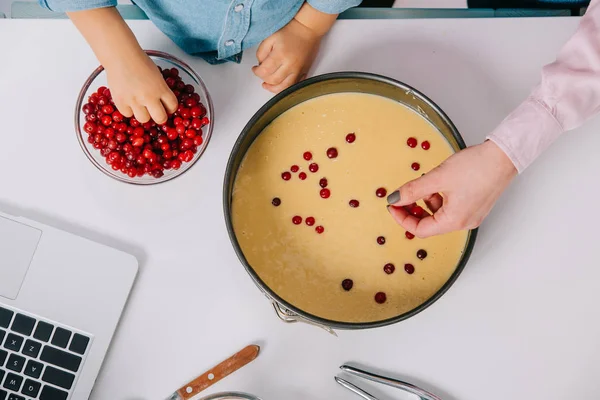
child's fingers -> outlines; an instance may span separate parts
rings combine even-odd
[[[289,87],[295,83],[298,77],[298,73],[294,73],[289,75],[279,84],[277,85],[271,85],[267,83],[262,84],[263,88],[271,92],[276,94]]]
[[[260,79],[265,80],[269,76],[277,72],[281,68],[282,64],[281,62],[273,57],[269,57],[258,66],[253,67],[253,71],[255,75],[259,77]]]
[[[272,74],[263,78],[263,81],[268,84],[273,86],[278,85],[284,81],[286,77],[292,74],[293,72],[287,67],[282,65],[279,69]]]
[[[132,108],[129,106],[125,104],[120,103],[115,100],[115,104],[118,110],[123,116],[127,118],[131,118],[134,114]]]
[[[165,108],[160,100],[156,100],[148,104],[147,108],[152,119],[158,124],[164,124],[167,120],[167,114]]]
[[[256,54],[259,64],[263,62],[268,56],[271,52],[273,47],[274,41],[273,41],[270,36],[269,38],[265,39],[259,46]]]
[[[174,114],[178,107],[178,102],[177,98],[171,90],[167,90],[161,97],[160,100],[161,102],[168,114]]]
[[[149,121],[150,119],[150,115],[146,107],[141,105],[135,105],[132,107],[136,119],[141,123],[145,123]]]

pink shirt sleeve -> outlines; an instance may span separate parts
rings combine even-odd
[[[531,92],[530,96],[499,125],[487,138],[498,145],[510,158],[520,173],[528,166],[565,131],[575,129],[600,111],[600,0],[593,0],[574,35],[561,49],[555,62],[545,66],[542,70],[541,83]]]

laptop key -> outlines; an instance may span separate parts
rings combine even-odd
[[[26,341],[22,351],[22,353],[28,356],[35,358],[38,356],[41,349],[41,343],[28,339]]]
[[[26,375],[33,378],[39,378],[41,374],[43,368],[43,364],[36,361],[30,360],[29,360],[25,368],[24,373]]]
[[[57,327],[51,342],[54,345],[62,348],[66,348],[68,343],[71,336],[71,332],[63,328]]]
[[[4,382],[3,386],[4,388],[12,391],[17,392],[20,390],[23,379],[21,376],[16,375],[12,373],[8,373]]]
[[[45,370],[43,375],[42,380],[43,381],[68,390],[72,388],[73,383],[75,379],[75,375],[56,369],[51,366],[47,366]]]
[[[17,313],[12,323],[11,330],[24,335],[29,336],[32,332],[36,322],[34,318]]]
[[[86,350],[90,340],[88,337],[82,335],[75,333],[77,334],[74,334],[73,338],[69,347],[69,350],[82,355],[84,354]]]
[[[26,400],[25,398],[19,395],[15,394],[10,394],[8,398],[8,400]]]
[[[66,400],[68,397],[68,393],[50,386],[45,385],[42,390],[39,397],[40,400]]]
[[[23,341],[23,337],[16,335],[12,333],[9,333],[5,341],[4,346],[6,348],[13,351],[18,352],[20,351]]]
[[[38,394],[40,390],[41,386],[41,383],[34,381],[30,379],[26,379],[26,380],[23,386],[21,393],[27,396],[35,398]]]
[[[54,326],[48,323],[41,321],[39,321],[33,336],[34,338],[44,342],[48,342],[51,336]]]
[[[0,367],[4,365],[4,363],[6,360],[8,356],[8,352],[4,350],[0,349]],[[0,381],[1,383],[1,378]]]
[[[13,311],[0,307],[0,327],[7,328],[9,327],[10,323],[11,320],[14,313]]]
[[[15,354],[11,354],[8,360],[6,367],[8,369],[19,373],[22,371],[26,361],[24,357]]]
[[[6,400],[8,395],[8,392],[4,391],[6,390],[0,389],[0,400]]]
[[[41,361],[43,361],[53,365],[73,372],[77,372],[81,363],[82,359],[81,357],[74,355],[53,347],[45,345],[40,356]]]

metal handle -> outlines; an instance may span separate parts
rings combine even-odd
[[[277,302],[275,300],[271,299],[272,304],[277,315],[283,322],[289,323],[293,323],[300,322],[308,324],[323,329],[334,336],[338,336],[336,332],[330,327],[320,324],[316,323],[305,318],[287,309]]]
[[[343,365],[339,368],[350,374],[370,381],[383,384],[403,390],[414,395],[418,396],[420,400],[442,400],[441,398],[431,393],[412,384],[402,381],[383,376],[346,365]],[[338,381],[343,386],[360,395],[363,394],[357,392]],[[364,398],[368,399],[368,398],[363,396]]]

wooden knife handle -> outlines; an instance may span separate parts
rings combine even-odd
[[[260,347],[256,345],[250,345],[234,355],[203,374],[177,390],[177,394],[184,400],[188,400],[207,388],[254,360],[259,355]]]

